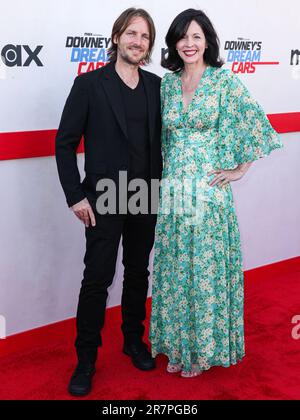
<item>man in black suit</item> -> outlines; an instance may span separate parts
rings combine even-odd
[[[107,178],[113,180],[116,186],[117,196],[124,196],[119,180],[119,172],[126,172],[129,181],[138,178],[150,184],[153,179],[160,180],[162,168],[160,140],[161,129],[160,106],[160,77],[140,69],[139,64],[149,62],[155,38],[154,24],[148,13],[142,9],[130,8],[121,14],[114,25],[111,38],[112,44],[109,51],[110,63],[105,67],[77,77],[65,105],[56,140],[56,157],[59,175],[68,205],[85,225],[86,244],[85,267],[77,313],[77,336],[75,344],[78,358],[78,364],[69,384],[69,392],[73,395],[86,395],[91,388],[98,348],[102,344],[100,332],[103,327],[108,289],[114,277],[119,242],[122,235],[124,274],[122,301],[122,330],[124,337],[123,352],[132,358],[133,365],[142,370],[151,370],[156,366],[142,338],[144,333],[145,308],[148,286],[148,272],[149,257],[154,241],[156,214],[135,214],[120,212],[113,214],[98,214],[98,181]],[[85,178],[81,184],[76,157],[76,150],[83,134],[85,153]]]

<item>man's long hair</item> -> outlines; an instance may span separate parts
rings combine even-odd
[[[149,50],[143,62],[148,65],[152,57],[151,56],[154,45],[156,34],[154,23],[151,17],[148,12],[143,9],[139,8],[128,8],[118,17],[113,26],[111,37],[111,45],[108,51],[109,61],[114,62],[117,60],[118,45],[114,41],[115,38],[119,39],[131,22],[132,19],[136,17],[141,17],[148,23],[150,38],[149,46]]]

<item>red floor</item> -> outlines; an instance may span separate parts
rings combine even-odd
[[[300,340],[293,339],[291,334],[294,326],[291,321],[295,315],[300,315],[300,257],[245,272],[245,310],[246,358],[239,365],[228,368],[213,368],[199,377],[191,379],[185,379],[165,373],[166,359],[162,356],[157,359],[157,370],[150,372],[141,372],[134,368],[127,356],[121,353],[120,310],[116,308],[107,311],[106,325],[103,335],[104,346],[99,350],[99,358],[93,390],[88,399],[100,400],[105,399],[177,399],[181,400],[198,399],[300,399]],[[20,334],[0,341],[0,399],[21,399],[25,400],[54,399],[72,399],[66,391],[68,381],[76,362],[73,346],[74,334],[74,320]]]

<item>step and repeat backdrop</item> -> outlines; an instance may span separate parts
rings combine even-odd
[[[84,240],[84,229],[67,207],[57,176],[54,156],[54,139],[64,104],[76,75],[103,67],[107,62],[112,24],[122,11],[129,7],[144,7],[152,16],[158,31],[152,61],[147,69],[161,76],[166,72],[160,65],[161,58],[167,53],[164,39],[170,23],[179,12],[190,7],[204,10],[211,19],[220,37],[221,54],[226,66],[238,75],[264,108],[275,129],[281,134],[285,147],[267,158],[256,162],[243,180],[233,185],[242,238],[245,270],[300,255],[299,223],[300,205],[299,190],[300,158],[300,4],[298,0],[275,1],[209,0],[183,2],[178,0],[142,0],[136,3],[126,0],[104,1],[54,0],[36,1],[12,0],[1,4],[0,27],[0,179],[1,201],[0,238],[0,315],[5,317],[8,335],[74,316],[83,268]],[[114,283],[110,291],[108,306],[119,305],[123,270],[119,257]],[[84,156],[82,145],[78,155],[78,164],[82,173]]]

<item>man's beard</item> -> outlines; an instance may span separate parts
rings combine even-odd
[[[128,64],[135,65],[139,64],[139,63],[143,62],[147,55],[147,53],[143,54],[140,59],[137,59],[135,60],[131,57],[124,51],[120,51],[119,49],[119,53],[122,60]]]

